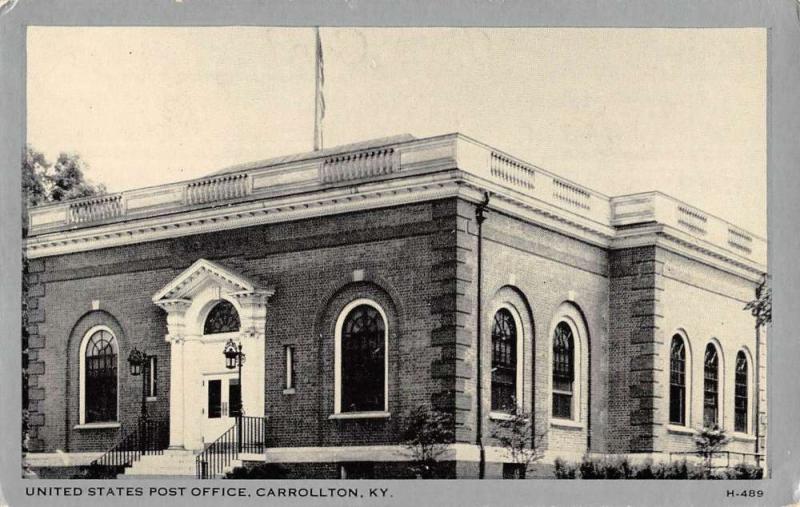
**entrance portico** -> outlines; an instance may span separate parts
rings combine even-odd
[[[200,450],[233,425],[231,398],[241,396],[244,415],[263,417],[265,412],[264,385],[266,303],[274,290],[259,288],[250,281],[220,265],[201,258],[174,279],[152,298],[153,302],[167,312],[167,333],[164,339],[170,343],[170,449]],[[238,328],[223,328],[222,332],[209,332],[205,325],[211,311],[222,302],[228,302],[238,318]],[[238,385],[238,377],[226,369],[223,346],[230,339],[241,344],[247,360],[242,369],[241,386]]]

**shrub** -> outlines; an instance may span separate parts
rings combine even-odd
[[[745,480],[759,480],[763,478],[763,468],[750,464],[740,463],[731,468],[732,475],[733,475],[732,479]]]
[[[731,440],[723,429],[717,425],[710,427],[703,427],[694,438],[694,442],[697,454],[703,457],[704,461],[704,472],[706,476],[712,475],[712,462],[714,454],[721,450],[724,446],[728,444]]]
[[[543,457],[541,450],[545,433],[536,434],[532,415],[524,412],[514,412],[508,419],[497,421],[492,425],[491,437],[495,439],[508,453],[512,460],[508,467],[504,467],[504,478],[515,478],[524,479],[529,468]]]
[[[656,478],[656,473],[659,472],[658,468],[659,466],[654,467],[652,459],[648,458],[637,468],[634,468],[632,472],[632,478],[636,479],[647,480],[651,480]]]
[[[580,479],[597,479],[602,478],[602,472],[596,461],[585,455],[582,460],[578,467],[580,474]]]
[[[419,478],[436,478],[440,476],[440,467],[438,460],[447,450],[449,445],[454,439],[454,419],[452,414],[434,410],[429,410],[425,405],[420,405],[408,412],[404,419],[404,426],[401,433],[403,444],[409,451],[412,456],[412,470]]]
[[[555,475],[556,479],[576,479],[576,469],[575,465],[566,462],[560,458],[556,458],[554,462],[555,471]]]
[[[288,478],[287,470],[281,465],[274,463],[261,463],[253,466],[246,466],[234,468],[231,472],[226,473],[225,479],[284,479]]]

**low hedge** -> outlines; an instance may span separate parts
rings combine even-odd
[[[594,458],[586,456],[578,463],[570,463],[558,458],[554,461],[555,477],[561,479],[654,479],[666,480],[687,479],[706,479],[711,480],[730,479],[743,480],[763,478],[763,469],[750,464],[738,464],[730,468],[716,469],[709,473],[705,468],[700,465],[688,463],[685,459],[669,463],[654,463],[649,459],[638,465],[632,465],[626,457],[606,457]]]

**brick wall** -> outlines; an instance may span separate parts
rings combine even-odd
[[[442,230],[449,231],[448,216],[433,218],[435,204],[422,204],[222,232],[34,260],[29,278],[38,307],[31,317],[33,360],[30,393],[32,397],[32,449],[44,451],[106,449],[120,433],[117,429],[74,429],[78,421],[78,349],[86,328],[99,319],[114,329],[120,343],[119,366],[120,423],[129,427],[140,413],[141,383],[129,376],[126,358],[132,346],[159,355],[160,395],[149,410],[166,418],[168,411],[169,348],[163,337],[166,331],[165,314],[153,304],[150,297],[198,258],[214,260],[265,286],[275,287],[275,295],[270,299],[266,333],[266,402],[274,445],[335,445],[396,442],[401,415],[418,403],[430,404],[432,396],[444,388],[431,373],[431,364],[442,356],[439,348],[431,346],[431,331],[438,322],[429,309],[435,297],[431,282],[435,258],[431,247]],[[374,297],[388,312],[390,334],[389,395],[390,420],[334,421],[327,418],[332,411],[334,322],[341,308],[350,300],[362,296]],[[284,373],[283,344],[295,344],[297,389],[294,395],[283,395]],[[99,301],[99,311],[92,310],[93,301]],[[400,388],[413,383],[414,389]]]
[[[457,442],[475,443],[477,403],[476,368],[477,232],[474,205],[456,198],[433,202],[212,233],[35,260],[30,263],[31,449],[44,451],[104,449],[118,436],[120,429],[78,429],[78,351],[85,332],[95,324],[109,325],[119,338],[120,421],[125,428],[139,416],[141,384],[129,375],[126,359],[132,346],[159,356],[159,391],[157,400],[147,403],[151,415],[168,416],[169,354],[164,313],[151,303],[151,296],[200,257],[218,262],[261,285],[275,288],[267,309],[265,394],[271,446],[319,446],[397,443],[404,413],[421,403],[454,412]],[[666,430],[669,338],[679,328],[689,333],[696,365],[705,339],[715,336],[725,349],[725,418],[732,418],[732,365],[737,347],[747,346],[754,356],[752,322],[741,308],[752,293],[752,283],[653,246],[611,252],[493,211],[483,225],[482,427],[486,445],[491,445],[491,328],[494,311],[501,302],[511,304],[520,316],[524,338],[523,408],[534,413],[536,429],[551,452],[577,453],[682,450],[692,439]],[[328,417],[333,411],[333,354],[336,317],[347,303],[358,297],[371,297],[386,310],[389,330],[389,419],[333,420]],[[564,314],[583,326],[576,425],[551,425],[552,330]],[[284,345],[295,346],[295,393],[284,393]],[[735,449],[753,448],[744,436]]]

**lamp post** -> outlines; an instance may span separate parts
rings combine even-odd
[[[242,447],[242,417],[244,412],[243,405],[242,366],[245,360],[245,355],[242,351],[242,343],[238,344],[234,343],[233,339],[229,339],[226,343],[223,351],[226,361],[226,368],[231,369],[238,368],[239,398],[237,409],[237,451],[241,453]]]
[[[141,420],[145,422],[148,418],[146,404],[146,375],[143,374],[147,360],[147,355],[134,347],[131,351],[128,358],[131,376],[142,376],[142,389],[141,412]]]

